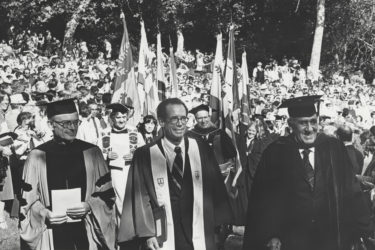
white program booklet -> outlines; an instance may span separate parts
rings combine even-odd
[[[55,214],[61,215],[66,214],[68,208],[72,208],[81,204],[81,188],[75,188],[73,189],[67,189],[53,190],[51,191],[52,201],[52,212]],[[67,223],[80,221],[80,219],[76,220],[69,218],[68,219]]]

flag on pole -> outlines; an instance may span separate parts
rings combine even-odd
[[[234,27],[233,25],[230,27],[229,36],[228,53],[226,62],[225,71],[225,82],[223,88],[223,113],[225,121],[225,129],[232,139],[233,144],[235,147],[237,152],[235,162],[235,167],[234,172],[228,175],[225,181],[226,181],[227,187],[235,187],[238,179],[242,171],[242,167],[237,147],[235,132],[235,126],[233,118],[233,112],[235,109],[238,110],[240,106],[240,102],[238,94],[238,89],[236,63],[235,55],[234,32]]]
[[[171,97],[178,97],[178,81],[176,71],[176,66],[175,61],[173,47],[171,43],[170,46],[170,79],[171,93]]]
[[[149,53],[148,43],[147,42],[147,38],[144,27],[144,23],[142,19],[140,23],[141,27],[141,37],[139,50],[138,65],[137,84],[138,82],[139,96],[140,100],[143,105],[142,109],[143,111],[143,115],[147,115],[148,110],[147,109],[147,104],[145,86],[146,71],[147,63],[147,57]]]
[[[146,68],[147,62],[147,57],[149,53],[147,38],[143,21],[140,22],[141,26],[141,36],[139,52],[138,65],[138,83],[144,85],[145,85]]]
[[[250,121],[250,110],[249,105],[248,90],[249,78],[247,62],[247,55],[245,51],[244,51],[242,55],[242,60],[241,71],[242,79],[238,87],[239,87],[238,90],[240,99],[241,107],[241,111],[240,122],[245,125],[249,125]]]
[[[121,103],[133,107],[134,111],[133,115],[129,118],[128,122],[133,125],[137,125],[141,118],[142,110],[142,106],[139,99],[137,83],[135,76],[134,67],[131,48],[128,33],[125,18],[125,16],[122,12],[120,17],[122,20],[124,29],[117,66],[117,75],[114,87],[114,92],[112,98],[112,103]]]
[[[228,51],[226,63],[225,68],[225,82],[223,88],[224,95],[223,100],[223,113],[226,120],[226,127],[232,126],[231,121],[235,121],[235,125],[238,120],[238,116],[239,112],[240,104],[238,93],[238,86],[236,64],[235,50],[234,35],[234,27],[232,24],[229,31],[229,38]]]
[[[145,29],[144,23],[145,22],[141,21],[141,37],[139,53],[138,70],[138,82],[139,86],[143,86],[143,91],[139,92],[143,94],[144,100],[144,106],[144,110],[143,114],[146,115],[150,114],[156,116],[156,108],[158,104],[157,88],[154,83],[152,68],[150,64],[152,61],[152,54],[148,46],[147,37]]]
[[[221,33],[217,35],[217,43],[215,56],[213,72],[211,89],[210,94],[211,95],[210,100],[209,106],[211,107],[212,111],[211,121],[220,128],[222,124],[221,120],[222,110],[222,102],[221,102],[223,71],[224,67],[223,60],[222,35]]]
[[[162,50],[161,39],[161,35],[162,34],[158,33],[157,38],[157,75],[158,93],[158,97],[160,101],[162,101],[166,99],[166,87],[165,83],[164,66]]]

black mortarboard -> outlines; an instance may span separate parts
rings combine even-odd
[[[66,99],[48,103],[47,106],[47,116],[50,120],[50,118],[56,115],[67,114],[78,113],[74,100],[76,99],[72,98],[69,98],[71,99]]]
[[[309,96],[305,96],[294,98],[288,99],[283,101],[279,108],[288,108],[288,110],[289,116],[294,118],[301,117],[308,117],[318,113],[315,107],[315,103],[319,102],[321,97],[321,95],[313,95]]]
[[[106,106],[107,109],[111,109],[113,113],[114,112],[126,113],[130,110],[127,107],[122,104],[118,103],[113,103]]]
[[[189,113],[191,113],[195,115],[198,112],[203,110],[204,111],[210,112],[209,111],[209,106],[204,104],[200,104],[202,105],[199,105],[190,110]]]

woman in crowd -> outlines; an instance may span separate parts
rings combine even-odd
[[[11,171],[10,170],[7,157],[12,154],[10,147],[0,146],[0,229],[7,229],[7,224],[5,218],[4,211],[5,201],[13,200],[14,196]],[[4,94],[0,94],[0,140],[2,135],[6,135],[9,130],[5,121],[4,115],[8,108],[9,104],[9,99],[8,95]]]
[[[157,121],[152,115],[148,115],[143,118],[143,122],[139,123],[138,125],[138,129],[141,134],[142,134],[144,141],[148,144],[152,142],[156,139],[158,134],[157,129]]]

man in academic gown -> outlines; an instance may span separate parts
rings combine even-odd
[[[368,233],[370,220],[370,215],[358,182],[354,176],[348,155],[343,143],[334,138],[317,134],[318,128],[318,116],[314,103],[319,101],[320,96],[308,96],[286,100],[280,107],[287,107],[290,118],[288,122],[293,131],[289,137],[281,137],[267,148],[263,154],[256,173],[249,200],[248,216],[245,233],[243,250],[279,249],[296,250],[344,250],[349,249],[352,242]]]
[[[232,216],[224,184],[216,159],[208,144],[185,136],[187,117],[187,108],[181,100],[176,98],[171,98],[160,103],[157,109],[157,114],[164,136],[153,143],[140,148],[135,151],[131,170],[132,179],[128,178],[126,197],[129,189],[133,198],[124,200],[122,216],[118,237],[118,241],[123,243],[145,239],[148,249],[181,250],[216,250],[214,239],[214,227],[218,225],[231,222]]]
[[[145,145],[144,139],[137,129],[127,124],[128,113],[129,109],[125,106],[119,103],[114,103],[107,106],[111,111],[109,116],[112,122],[112,129],[108,137],[102,137],[103,141],[101,146],[105,157],[107,160],[111,174],[112,183],[116,196],[115,200],[117,225],[120,223],[120,219],[125,192],[129,169],[133,156],[133,154],[137,147]]]
[[[43,144],[31,151],[26,161],[23,176],[23,187],[21,204],[20,229],[21,245],[23,249],[56,249],[115,249],[115,216],[113,207],[114,195],[109,171],[99,148],[91,144],[75,139],[79,123],[77,110],[73,99],[68,99],[47,104],[47,115],[54,132],[54,139]],[[67,209],[65,213],[55,213],[54,201],[57,197],[53,195],[55,190],[61,191],[66,190],[78,189],[81,201],[74,204],[67,204]],[[68,219],[75,219],[77,222],[69,222]]]
[[[209,114],[209,106],[202,104],[189,111],[194,115],[197,122],[193,129],[187,131],[187,136],[198,139],[201,139],[206,142],[212,147],[219,165],[225,163],[230,159],[234,158],[236,155],[236,150],[231,139],[224,130],[218,128],[211,122],[211,118]]]

